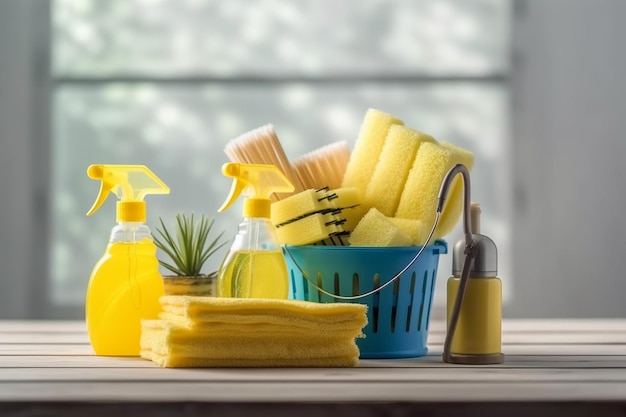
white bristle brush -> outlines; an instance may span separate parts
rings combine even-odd
[[[308,189],[317,189],[327,187],[332,190],[341,187],[342,180],[350,157],[350,149],[346,141],[341,141],[329,144],[303,155],[295,160],[292,165],[297,176],[304,187]]]
[[[247,132],[229,141],[225,147],[224,151],[231,161],[235,162],[253,164],[270,164],[278,166],[293,185],[295,194],[305,190],[300,180],[288,159],[280,142],[272,124],[268,124]],[[279,200],[293,194],[272,194],[272,200]]]

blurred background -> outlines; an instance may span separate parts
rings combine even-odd
[[[626,3],[619,0],[323,0],[304,2],[289,0],[109,0],[0,0],[0,318],[82,318],[89,272],[104,250],[115,218],[114,197],[90,218],[84,215],[95,200],[100,186],[86,176],[86,167],[93,163],[147,164],[172,190],[168,196],[148,196],[148,222],[153,231],[159,216],[171,225],[177,211],[203,213],[216,217],[215,230],[233,236],[240,218],[240,204],[221,214],[216,213],[231,185],[219,170],[228,159],[222,149],[234,136],[272,122],[289,159],[342,139],[353,145],[365,112],[371,107],[396,115],[408,126],[475,152],[471,197],[482,204],[482,232],[493,238],[500,249],[499,275],[504,283],[504,317],[624,317],[626,313],[626,222],[622,218],[626,203],[623,168],[626,164],[626,52],[624,48]],[[440,259],[434,316],[442,317],[445,284],[452,267],[449,253]],[[218,267],[224,251],[209,261],[206,273]],[[459,227],[446,238],[451,247],[461,236]]]

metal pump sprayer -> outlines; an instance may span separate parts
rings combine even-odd
[[[437,212],[441,212],[450,184],[457,174],[462,174],[464,185],[464,200],[463,217],[464,237],[455,246],[453,253],[453,275],[448,281],[448,299],[447,318],[448,327],[442,357],[445,362],[461,364],[498,364],[504,362],[504,356],[501,352],[502,283],[497,276],[497,249],[494,242],[486,236],[479,233],[479,206],[475,205],[470,215],[470,182],[468,169],[460,163],[450,170],[444,179],[440,191]]]

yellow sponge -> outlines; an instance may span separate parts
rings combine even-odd
[[[461,215],[463,208],[463,181],[461,175],[457,175],[453,181],[449,190],[443,207],[438,226],[433,236],[433,239],[439,239],[451,232],[457,223]],[[442,146],[452,152],[455,156],[456,162],[453,164],[462,163],[470,170],[472,170],[474,159],[473,153],[467,150],[446,142],[442,142]]]
[[[394,246],[411,246],[411,238],[394,224],[385,216],[376,209],[372,207],[358,224],[350,236],[350,244],[353,246],[375,246],[379,247]]]
[[[427,224],[421,220],[415,219],[409,219],[394,217],[389,217],[390,222],[392,223],[411,238],[411,245],[421,246],[425,243],[432,226]]]
[[[351,208],[346,208],[342,209],[342,213],[341,217],[346,220],[343,225],[344,231],[352,232],[356,227],[363,217],[367,212],[369,208],[363,205],[359,205]]]
[[[330,199],[330,202],[333,207],[342,209],[349,207],[353,207],[357,205],[362,204],[362,195],[356,187],[344,187],[340,188],[332,189],[327,193],[331,195],[334,193],[335,197]]]
[[[383,147],[384,142],[390,127],[396,124],[403,124],[403,122],[393,116],[376,109],[369,109],[366,113],[348,163],[344,176],[342,184],[343,187],[355,187],[364,193],[371,177],[374,172],[379,155]]]
[[[405,183],[419,147],[422,142],[436,142],[432,137],[402,125],[392,125],[389,130],[372,177],[366,188],[364,203],[370,207],[375,207],[386,216],[394,216]]]
[[[394,217],[420,219],[428,225],[432,225],[436,212],[438,194],[444,177],[452,167],[458,163],[464,164],[471,170],[473,163],[473,154],[468,151],[446,143],[440,144],[426,142],[421,144],[408,177]],[[458,182],[460,176],[450,189],[446,203],[443,209],[439,225],[433,237],[435,239],[443,237],[452,230],[458,219],[462,210],[462,187]]]
[[[330,195],[335,195],[335,197],[330,200],[331,205],[341,210],[341,217],[346,220],[343,225],[344,231],[353,231],[356,226],[368,210],[369,208],[365,205],[363,203],[362,195],[356,187],[343,187],[328,191]]]
[[[332,209],[331,205],[327,196],[327,189],[321,189],[319,190],[309,189],[272,203],[271,210],[271,221],[273,225],[277,226],[294,219],[313,213]]]
[[[343,232],[342,223],[342,219],[338,216],[332,213],[315,213],[292,222],[288,223],[276,228],[277,238],[280,244],[299,245],[308,245],[325,239],[334,234],[338,234]]]

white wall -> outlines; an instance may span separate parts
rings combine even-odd
[[[596,317],[626,317],[626,269],[626,113],[626,49],[623,42],[626,37],[626,2],[619,0],[536,0],[518,2],[514,30],[514,60],[512,118],[515,189],[514,262],[514,300],[504,313],[509,316]]]
[[[46,198],[48,142],[45,138],[48,130],[47,110],[48,102],[47,81],[48,77],[47,54],[45,44],[49,40],[48,29],[48,3],[44,1],[27,0],[23,1],[0,1],[0,318],[24,318],[41,316],[45,309],[45,281],[46,263],[45,254],[47,205]]]

